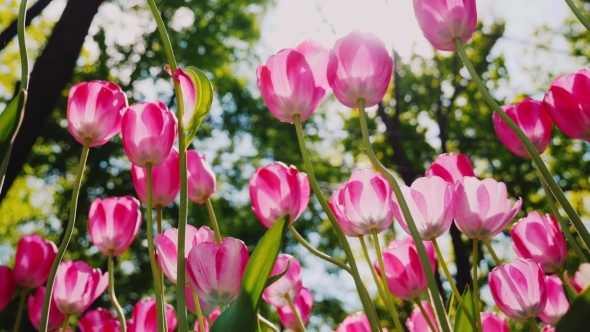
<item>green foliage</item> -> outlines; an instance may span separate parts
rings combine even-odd
[[[213,101],[213,88],[210,80],[201,70],[195,67],[190,66],[184,69],[185,72],[192,82],[196,91],[196,102],[193,110],[184,110],[186,115],[189,111],[192,115],[189,124],[185,130],[189,132],[186,142],[189,146],[206,116],[209,112]]]
[[[586,288],[571,304],[570,308],[564,316],[559,321],[556,327],[556,332],[583,331],[590,325],[590,315],[588,314],[590,311],[590,288]]]
[[[464,312],[462,307],[458,305],[457,309],[453,328],[454,328],[453,332],[464,332],[473,330],[472,326]],[[463,300],[467,308],[470,315],[475,319],[475,308],[473,300],[473,294],[468,286],[462,295]]]
[[[8,105],[0,114],[0,191],[1,193],[5,173],[15,137],[20,127],[23,118],[27,95],[27,90],[22,90]]]

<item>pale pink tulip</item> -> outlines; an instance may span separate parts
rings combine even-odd
[[[586,289],[590,284],[590,263],[582,263],[579,267],[574,276],[574,278],[570,278],[567,272],[565,273],[565,277],[569,280],[576,291],[580,293]]]
[[[174,80],[180,84],[182,92],[183,102],[183,108],[184,112],[183,116],[182,121],[183,128],[187,129],[190,124],[195,114],[195,108],[197,101],[197,92],[195,86],[189,76],[179,67],[174,73]]]
[[[165,162],[159,166],[152,168],[152,207],[164,207],[173,203],[180,190],[180,177],[179,154],[176,149],[172,149]],[[132,164],[131,169],[132,181],[137,195],[142,203],[147,204],[147,177],[146,169]]]
[[[342,185],[338,190],[333,193],[330,202],[330,206],[345,234],[349,236],[371,235],[373,228],[379,233],[389,228],[393,221],[393,211],[392,190],[388,181],[381,174],[375,173],[372,169],[368,168],[354,171],[349,180]]]
[[[513,227],[510,232],[513,242],[513,247],[517,255],[524,258],[531,259],[538,263],[542,266],[546,273],[555,273],[563,266],[567,258],[567,246],[563,235],[555,218],[551,214],[541,215],[538,211],[533,211],[524,218],[520,219]]]
[[[413,311],[412,311],[410,316],[406,322],[406,326],[410,332],[433,332],[429,325],[426,319],[419,308],[416,305]],[[430,320],[436,329],[434,332],[438,332],[438,325],[432,310],[430,303],[425,301],[426,302],[422,302],[424,309],[428,316]]]
[[[298,315],[301,319],[304,324],[307,325],[311,313],[311,309],[313,304],[313,297],[311,292],[306,288],[302,288],[300,295],[294,302],[295,307]],[[298,322],[290,306],[288,304],[287,306],[279,307],[277,309],[280,321],[282,325],[286,328],[293,330],[298,330],[299,328]]]
[[[18,243],[15,258],[14,275],[16,283],[22,288],[31,289],[37,288],[47,281],[53,263],[57,254],[57,247],[53,242],[45,239],[35,234],[22,236]]]
[[[206,160],[204,155],[200,155],[196,150],[188,150],[187,153],[188,191],[188,198],[192,201],[199,204],[205,203],[205,199],[210,197],[216,192],[216,183],[215,174]]]
[[[253,211],[260,221],[265,227],[269,228],[280,218],[289,213],[290,223],[295,222],[307,207],[310,199],[310,188],[309,181],[306,174],[299,172],[295,166],[287,166],[279,161],[257,169],[249,181],[249,189],[252,206]]]
[[[518,258],[510,263],[499,265],[488,274],[488,282],[493,298],[500,309],[505,315],[514,320],[520,322],[525,322],[529,319],[537,317],[544,310],[547,300],[547,289],[543,269],[535,261],[528,259]]]
[[[425,174],[426,177],[437,176],[454,185],[457,181],[466,176],[475,176],[472,165],[468,157],[463,154],[457,153],[446,153],[438,156],[428,169]]]
[[[128,332],[158,332],[157,310],[155,297],[138,301],[132,310],[132,318],[130,322],[128,322]],[[167,331],[172,332],[175,330],[178,323],[174,308],[169,304],[165,302],[165,317],[167,325]]]
[[[80,332],[116,332],[120,331],[120,324],[117,317],[113,315],[110,311],[102,308],[97,309],[86,312],[84,316],[79,320],[78,325]]]
[[[59,310],[63,313],[70,316],[80,314],[86,310],[106,289],[108,285],[108,273],[102,274],[101,269],[92,268],[83,261],[63,261],[58,267],[54,286],[53,297]]]
[[[379,104],[386,93],[390,83],[393,69],[393,61],[384,43],[372,33],[354,29],[346,36],[337,40],[333,51],[338,60],[338,67],[333,76],[328,75],[328,79],[336,97],[343,105],[352,108],[358,108],[358,99],[364,99],[366,108]]]
[[[506,320],[498,316],[496,313],[487,312],[485,313],[481,313],[481,320],[482,328],[483,332],[510,332],[508,324]]]
[[[541,332],[556,332],[556,327],[549,325],[547,325],[543,327],[540,331]]]
[[[27,303],[28,315],[31,322],[34,327],[39,330],[40,323],[41,319],[46,288],[41,286],[36,289],[34,294],[28,296]],[[60,327],[63,322],[65,318],[64,314],[60,312],[56,305],[55,301],[52,297],[50,304],[48,319],[48,323],[47,327],[50,332]]]
[[[302,289],[301,266],[298,260],[292,256],[287,254],[279,254],[271,272],[270,276],[276,275],[284,271],[289,261],[290,261],[290,267],[286,274],[274,283],[265,289],[262,296],[263,300],[277,307],[288,306],[289,304],[286,298],[288,296],[294,301],[297,299]]]
[[[546,276],[547,298],[546,306],[539,316],[539,319],[546,324],[556,326],[559,321],[568,310],[570,306],[564,291],[562,282],[557,275],[554,274],[550,276]]]
[[[170,112],[164,103],[160,101],[150,103],[146,102],[133,104],[124,111],[123,117],[121,123],[122,143],[126,154],[133,164],[145,168],[148,163],[153,167],[159,166],[165,162],[172,149],[173,144],[177,135],[177,121],[174,113]]]
[[[186,263],[188,277],[191,286],[200,298],[211,304],[223,305],[231,303],[238,295],[240,290],[243,274],[249,258],[247,247],[242,241],[234,238],[224,238],[220,246],[213,242],[202,242],[190,251]]]
[[[369,322],[365,313],[361,312],[356,312],[358,313],[351,314],[346,317],[338,327],[335,332],[371,332],[371,328]],[[389,329],[383,328],[382,332],[388,332]]]
[[[257,84],[264,100],[272,115],[282,122],[294,123],[293,117],[299,114],[301,122],[307,120],[320,104],[329,88],[327,77],[336,71],[337,64],[334,55],[325,47],[315,40],[306,40],[293,49],[284,49],[269,58],[264,66],[259,65],[257,71]]]
[[[98,81],[92,81],[90,82],[83,82],[76,84],[70,89],[68,98],[67,111],[68,129],[71,134],[79,143],[84,144],[85,138],[90,140],[89,147],[102,146],[121,131],[121,122],[123,110],[128,104],[126,95],[117,84],[112,82]]]
[[[0,266],[0,288],[3,292],[0,292],[0,312],[2,312],[6,307],[11,300],[16,290],[16,283],[14,278],[14,274],[12,270],[6,266]]]
[[[187,309],[192,313],[196,315],[196,308],[192,291],[190,286],[186,286],[185,289],[185,297]],[[208,315],[214,311],[217,307],[206,302],[199,298],[200,299],[198,299],[201,310],[201,312],[204,316]]]
[[[477,13],[475,0],[413,0],[414,12],[419,25],[425,37],[436,49],[446,51],[454,51],[457,49],[452,39],[459,38],[462,44],[466,43],[470,40],[477,25]]]
[[[515,216],[520,209],[523,201],[519,198],[514,205],[507,197],[506,185],[493,179],[488,178],[481,181],[474,177],[465,177],[458,181],[455,186],[454,203],[454,212],[455,222],[459,230],[468,237],[472,239],[486,240],[491,238],[500,233]]]

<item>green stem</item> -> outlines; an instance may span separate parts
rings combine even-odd
[[[84,143],[76,176],[72,190],[72,197],[70,203],[70,209],[68,223],[63,239],[61,243],[56,257],[52,265],[48,280],[47,282],[39,331],[47,331],[48,319],[49,312],[55,278],[58,267],[61,262],[71,239],[74,230],[79,193],[83,175],[89,151],[90,139],[85,137]]]
[[[410,230],[411,235],[414,241],[419,254],[420,260],[425,272],[426,280],[427,278],[428,287],[432,293],[434,306],[438,316],[441,320],[441,325],[444,332],[450,332],[449,325],[447,321],[445,309],[440,296],[436,282],[425,248],[407,204],[399,186],[396,180],[393,176],[380,162],[375,155],[369,139],[365,107],[365,102],[362,98],[358,100],[360,123],[364,147],[369,158],[374,167],[378,169],[380,173],[386,177],[390,183],[401,208],[402,212]]]
[[[206,331],[205,329],[202,312],[199,301],[198,296],[194,290],[193,291],[192,286],[189,287],[191,287],[191,291],[195,305],[195,309],[200,329],[200,331],[204,332]]]
[[[208,196],[205,200],[205,202],[207,210],[211,223],[213,229],[215,234],[215,240],[218,246],[222,245],[221,244],[221,237],[219,228],[215,213],[212,205],[211,200]]]
[[[63,322],[61,330],[63,331],[61,332],[66,332],[68,327],[69,318],[70,316],[66,314]]]
[[[572,0],[565,0],[565,1],[579,21],[586,27],[586,29],[590,31],[590,22],[575,5]]]
[[[534,332],[540,332],[540,331],[537,325],[534,320],[534,318],[530,318],[529,320],[528,318],[528,321],[531,327]]]
[[[364,236],[359,236],[359,241],[360,241],[363,252],[363,253],[371,271],[374,280],[378,288],[378,291],[381,298],[386,305],[388,304],[381,280],[380,279],[376,272],[372,262],[371,262],[366,243],[365,244]],[[385,287],[389,287],[386,284]],[[392,312],[389,313],[392,314]]]
[[[258,321],[270,329],[274,332],[280,332],[280,330],[272,323],[259,314],[258,315]]]
[[[463,300],[461,295],[457,288],[450,272],[445,262],[441,251],[435,237],[431,241],[434,247],[436,253],[438,257],[438,261],[440,262],[446,277],[448,281],[451,286],[454,296],[454,297],[461,307],[466,316],[468,320],[471,324],[474,330],[478,329],[476,328],[475,322]]]
[[[502,264],[502,262],[498,257],[492,247],[489,239],[487,240],[483,240],[483,242],[488,251],[492,257],[497,267],[498,266]]]
[[[161,205],[157,205],[156,208],[156,218],[157,230],[156,228],[157,234],[158,234],[162,233],[163,229],[162,228],[162,207]]]
[[[414,301],[419,308],[430,329],[433,332],[439,331],[436,329],[434,324],[427,313],[420,300],[418,298],[414,300]]]
[[[293,301],[290,296],[289,293],[286,293],[285,296],[286,300],[287,300],[290,307],[296,319],[297,323],[299,327],[299,331],[301,332],[305,332],[306,331],[304,322],[303,321],[295,306]]]
[[[311,186],[323,210],[326,214],[338,238],[347,258],[357,290],[371,327],[371,331],[376,332],[380,332],[380,327],[376,311],[360,277],[353,253],[347,240],[340,226],[323,195],[315,177],[312,166],[305,143],[304,135],[299,115],[295,115],[293,118],[300,148]]]
[[[126,332],[126,325],[125,316],[123,310],[120,305],[116,297],[114,283],[115,283],[114,272],[113,252],[109,250],[108,261],[108,266],[109,280],[108,291],[111,303],[115,310],[117,314],[119,320],[120,326],[120,332]]]
[[[492,108],[517,136],[533,160],[541,175],[541,181],[545,181],[554,196],[567,214],[588,249],[590,247],[590,234],[573,207],[567,199],[559,186],[547,168],[535,147],[520,128],[502,109],[491,95],[468,58],[460,39],[456,38],[454,41],[459,54],[475,83],[487,102]],[[564,229],[563,232],[569,232],[569,229]]]
[[[481,328],[480,306],[479,305],[479,289],[477,272],[478,262],[479,264],[478,255],[478,243],[478,239],[473,239],[473,252],[472,256],[473,262],[473,296],[475,312],[476,319],[478,328],[477,331],[482,331]]]
[[[156,205],[156,226],[157,224],[156,230],[157,234],[158,234],[162,233],[163,229],[162,224],[162,212],[163,207],[160,205]],[[162,302],[163,303],[165,303],[165,294],[164,277],[163,272],[158,263],[157,267],[158,275],[158,279],[160,282],[160,286],[162,290],[161,294]],[[166,329],[167,322],[165,318],[164,320],[165,328]],[[164,311],[164,315],[165,313],[165,309],[163,309]]]
[[[27,5],[27,0],[21,0],[18,17],[17,26],[17,30],[21,63],[21,89],[27,90],[28,88],[29,71],[28,66],[28,58],[26,45],[25,32],[26,9]]]
[[[350,268],[345,264],[322,252],[311,246],[296,230],[292,225],[288,225],[288,229],[292,234],[296,241],[305,247],[308,251],[316,256],[337,266],[341,268],[351,274]]]
[[[27,293],[28,293],[28,289],[23,288],[21,291],[19,305],[16,317],[15,324],[13,330],[14,332],[18,332],[20,329],[20,325],[22,318],[23,312],[24,314],[25,305],[26,301],[25,301]]]

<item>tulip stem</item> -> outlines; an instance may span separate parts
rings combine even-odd
[[[496,266],[498,266],[502,264],[502,262],[498,257],[495,252],[492,246],[491,245],[489,238],[488,240],[484,240],[482,241],[495,262]]]
[[[157,205],[156,208],[156,218],[157,230],[156,228],[157,234],[158,234],[162,233],[163,229],[162,228],[162,207],[161,205]]]
[[[431,241],[438,257],[438,261],[440,262],[446,277],[452,289],[454,297],[461,307],[464,313],[468,320],[471,324],[474,330],[477,330],[477,325],[476,327],[475,322],[468,309],[464,302],[462,297],[456,286],[451,274],[448,269],[441,251],[435,237]]]
[[[89,151],[90,142],[91,142],[90,138],[85,138],[75,180],[72,189],[72,197],[70,203],[70,207],[68,223],[61,243],[57,254],[52,266],[47,283],[46,291],[44,299],[39,331],[45,332],[47,329],[51,298],[52,298],[54,282],[58,267],[61,262],[71,239],[74,230],[79,193],[83,175]]]
[[[572,0],[565,0],[565,1],[579,21],[585,26],[588,31],[590,31],[590,22],[575,5]]]
[[[528,321],[531,327],[534,332],[540,332],[540,331],[537,325],[534,320],[534,318],[529,318]]]
[[[414,301],[419,308],[420,312],[421,310],[422,315],[426,321],[431,331],[433,331],[434,332],[439,330],[435,328],[434,324],[427,313],[420,300],[418,299],[420,298],[416,298]]]
[[[510,128],[517,136],[533,160],[539,171],[541,176],[541,181],[545,181],[553,195],[562,207],[572,222],[587,248],[590,248],[590,234],[573,207],[567,199],[559,186],[551,174],[534,146],[517,124],[506,114],[491,95],[468,58],[460,38],[455,38],[454,41],[458,52],[462,60],[469,72],[473,80],[482,94],[484,98],[491,107]],[[569,232],[569,229],[564,229],[563,232]]]
[[[208,196],[206,199],[205,197],[205,203],[210,220],[214,231],[216,244],[219,246],[221,245],[221,237],[219,228],[216,216],[212,205],[211,200]]]
[[[28,58],[26,45],[25,32],[25,24],[26,14],[27,0],[21,0],[17,24],[17,30],[19,47],[21,62],[21,82],[20,89],[28,90],[28,78],[29,74],[28,69]]]
[[[259,314],[258,315],[258,321],[270,329],[274,332],[280,332],[280,331],[273,323],[269,321]]]
[[[126,332],[126,328],[125,317],[123,310],[120,305],[116,297],[115,293],[114,280],[115,282],[114,273],[114,264],[113,253],[110,249],[108,257],[108,266],[109,280],[108,291],[111,303],[115,310],[117,314],[119,320],[120,326],[120,332]]]
[[[359,240],[361,244],[362,250],[370,269],[374,280],[377,286],[379,294],[381,298],[388,308],[388,310],[393,317],[393,312],[388,306],[388,304],[386,296],[383,287],[383,285],[379,277],[376,272],[372,262],[371,262],[366,243],[365,244],[364,236],[359,236]]]
[[[206,330],[204,324],[204,322],[201,308],[198,296],[192,287],[193,286],[190,286],[192,295],[193,296],[193,300],[195,304],[195,309],[200,329],[200,331],[205,332]]]
[[[378,332],[381,330],[376,312],[372,302],[365,288],[361,278],[355,261],[354,256],[346,237],[323,195],[316,179],[305,143],[304,135],[299,114],[292,117],[293,118],[300,148],[310,183],[313,190],[323,210],[326,214],[338,238],[347,258],[357,290],[370,325],[372,332]]]
[[[352,273],[349,267],[345,264],[326,254],[314,248],[300,235],[292,225],[288,225],[288,229],[291,233],[297,242],[304,246],[308,251],[316,256],[337,266],[341,268],[351,274]]]
[[[294,303],[289,294],[290,293],[286,293],[285,295],[285,299],[286,299],[296,319],[297,323],[299,327],[299,332],[306,332],[305,325]]]
[[[66,332],[68,328],[68,324],[70,316],[67,314],[66,313],[61,329],[62,332]]]
[[[19,305],[13,331],[18,332],[20,329],[20,325],[24,311],[26,301],[25,301],[27,293],[28,293],[28,289],[22,287],[21,291]]]
[[[478,282],[477,271],[479,260],[478,261],[479,243],[479,239],[473,239],[473,252],[472,256],[473,262],[473,296],[475,312],[476,319],[477,325],[477,331],[482,331],[481,326],[480,308],[479,303],[479,287]]]
[[[374,167],[378,169],[380,173],[386,177],[390,183],[401,208],[404,217],[407,222],[412,237],[414,241],[419,254],[420,260],[424,269],[427,280],[428,286],[433,295],[433,302],[438,316],[441,320],[441,325],[444,332],[450,332],[445,310],[444,306],[441,299],[433,272],[431,268],[425,248],[405,199],[396,180],[390,172],[380,162],[377,158],[373,150],[370,142],[367,124],[367,118],[365,108],[365,100],[361,98],[358,100],[360,124],[364,147],[369,158]]]

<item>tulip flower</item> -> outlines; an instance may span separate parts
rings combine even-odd
[[[510,263],[499,265],[488,275],[488,282],[493,298],[500,309],[505,315],[514,320],[520,322],[525,322],[538,316],[544,310],[547,300],[547,289],[545,279],[545,274],[539,264],[529,259],[518,258]]]
[[[457,153],[446,153],[438,156],[428,169],[424,175],[427,177],[437,176],[454,185],[457,181],[466,176],[475,176],[472,165],[468,157],[463,154]]]
[[[175,81],[179,83],[181,88],[183,100],[183,108],[184,112],[183,116],[182,121],[183,128],[187,129],[190,125],[192,120],[195,115],[195,107],[198,99],[196,88],[191,79],[181,68],[178,68],[173,75]]]
[[[436,49],[444,51],[455,51],[456,47],[453,40],[458,37],[464,45],[471,39],[477,25],[477,21],[476,0],[414,0],[414,12],[419,25],[425,37]]]
[[[105,291],[108,285],[108,277],[107,273],[103,274],[100,269],[92,268],[83,261],[63,261],[59,266],[57,270],[54,287],[53,297],[59,310],[63,313],[69,316],[81,314]]]
[[[515,251],[518,256],[523,258],[532,259],[543,267],[546,273],[555,273],[563,266],[567,258],[567,248],[565,240],[556,220],[552,215],[548,214],[544,216],[537,211],[533,211],[516,223],[513,227],[510,232],[513,242],[513,246]]]
[[[510,332],[508,324],[505,319],[499,317],[496,313],[487,312],[485,313],[481,313],[481,321],[483,332]]]
[[[535,147],[539,153],[543,153],[549,145],[553,124],[553,122],[543,103],[529,98],[525,98],[516,105],[506,105],[501,107],[506,113],[523,131]],[[529,154],[514,132],[508,126],[499,116],[495,111],[493,117],[493,122],[495,130],[500,140],[512,153],[525,158],[530,158]]]
[[[100,308],[86,312],[84,316],[79,320],[78,325],[80,332],[120,332],[120,324],[117,318],[108,310],[101,308]]]
[[[555,326],[547,325],[543,327],[540,332],[556,332],[556,328]]]
[[[221,312],[219,308],[217,308],[210,314],[209,315],[209,319],[204,319],[203,321],[205,329],[205,332],[209,332],[210,325],[213,325],[216,319],[220,316]],[[203,332],[200,328],[198,320],[195,322],[195,326],[194,328],[196,332]],[[204,312],[203,315],[205,315]]]
[[[293,117],[296,115],[300,116],[300,121],[306,121],[320,104],[329,88],[328,77],[336,71],[337,65],[333,54],[325,47],[315,40],[306,40],[293,49],[284,49],[269,58],[264,66],[260,65],[257,70],[257,83],[266,104],[273,116],[283,122],[294,123]]]
[[[240,289],[243,275],[249,256],[246,245],[240,240],[233,238],[224,238],[220,246],[213,242],[202,242],[191,250],[186,261],[187,272],[189,281],[192,288],[202,300],[210,304],[223,305],[231,303],[238,296]]]
[[[590,97],[587,92],[590,88],[590,70],[586,69],[582,69],[575,73],[558,77],[551,85],[543,100],[546,109],[558,128],[568,136],[574,138],[590,141]]]
[[[297,259],[290,255],[286,254],[279,254],[271,272],[269,276],[273,276],[283,272],[290,261],[290,267],[286,274],[274,283],[265,289],[262,296],[263,300],[277,307],[289,306],[287,295],[293,302],[297,299],[302,289],[301,266]]]
[[[145,102],[133,104],[125,110],[121,123],[122,143],[126,154],[133,164],[144,168],[149,164],[153,167],[157,167],[165,162],[172,149],[173,144],[177,135],[177,121],[174,113],[170,112],[164,103],[157,101],[152,103]]]
[[[164,273],[171,282],[175,284],[177,283],[177,268],[178,246],[178,230],[174,228],[169,228],[163,233],[157,234],[154,239],[154,243],[158,262]],[[204,226],[197,230],[193,225],[186,225],[185,236],[185,258],[188,257],[188,254],[192,248],[203,242],[215,242],[214,233],[209,227]],[[189,280],[185,278],[187,285]]]
[[[556,326],[559,321],[568,310],[570,305],[564,291],[562,282],[557,275],[554,274],[550,276],[546,276],[547,298],[546,306],[539,316],[539,319],[546,324]]]
[[[422,302],[424,309],[427,314],[430,321],[434,325],[437,330],[436,331],[432,331],[427,321],[419,308],[416,305],[409,318],[408,318],[406,322],[406,326],[410,332],[434,332],[438,332],[438,325],[436,325],[436,320],[430,303],[425,301],[426,302]]]
[[[576,291],[580,293],[587,288],[590,284],[590,263],[582,263],[574,275],[574,279],[570,278],[567,272],[565,273],[565,277],[569,280]]]
[[[85,139],[89,139],[89,147],[102,146],[121,131],[121,122],[123,110],[128,104],[126,95],[117,84],[112,82],[98,81],[92,81],[90,82],[83,82],[76,84],[70,89],[67,106],[67,111],[68,129],[71,134],[79,143],[84,144]]]
[[[27,302],[27,306],[29,318],[33,326],[39,331],[43,307],[44,297],[45,297],[46,287],[41,286],[36,289],[34,294],[28,296]],[[50,306],[48,320],[48,330],[52,331],[60,327],[63,322],[65,318],[64,314],[60,312],[56,305],[55,300],[52,298],[50,302]]]
[[[188,198],[192,201],[199,204],[205,203],[205,199],[210,197],[216,192],[216,183],[215,174],[206,160],[204,155],[201,156],[196,150],[188,150],[187,153],[188,193]]]
[[[306,288],[302,288],[298,298],[294,301],[294,305],[297,311],[297,314],[301,319],[304,325],[307,325],[311,313],[311,309],[313,304],[313,297],[311,292]],[[282,325],[286,328],[293,330],[298,330],[299,328],[297,317],[293,313],[291,308],[288,304],[287,306],[279,307],[277,309],[280,321]]]
[[[196,315],[196,308],[192,291],[190,286],[186,286],[185,289],[185,297],[187,309],[192,313]],[[199,303],[201,311],[201,312],[204,316],[208,315],[214,311],[217,307],[206,302],[199,298]]]
[[[11,300],[16,290],[16,284],[13,271],[6,266],[0,266],[0,288],[3,292],[0,292],[0,312],[2,312]]]
[[[117,256],[124,252],[130,245],[136,237],[142,222],[139,201],[133,197],[128,196],[122,197],[111,197],[104,199],[96,198],[91,205],[89,210],[88,231],[94,245],[106,256],[110,255]]]
[[[429,240],[439,237],[448,231],[452,224],[453,220],[453,185],[436,176],[418,178],[412,183],[411,187],[404,185],[401,186],[401,190],[410,210],[413,219],[420,235],[422,239]],[[393,213],[402,228],[410,235],[410,232],[399,203],[395,195],[392,195],[393,207]]]
[[[330,206],[345,234],[349,236],[371,235],[373,228],[379,233],[389,228],[393,221],[393,211],[392,190],[388,181],[380,174],[375,173],[372,169],[367,168],[354,171],[349,180],[342,185],[338,190],[333,193],[330,202]]]
[[[172,149],[165,162],[159,166],[152,168],[152,207],[164,207],[173,203],[180,190],[180,177],[179,154],[176,149]],[[132,164],[131,169],[132,181],[137,195],[142,203],[147,204],[147,178],[146,169]]]
[[[280,218],[288,214],[290,218],[290,224],[296,221],[307,207],[310,197],[310,185],[306,174],[298,171],[295,166],[287,166],[279,161],[274,163],[257,169],[249,181],[249,191],[252,204],[252,208],[256,216],[265,227],[269,228]]]
[[[148,298],[137,302],[132,311],[132,318],[128,325],[128,332],[158,332],[158,327],[156,301],[154,298]],[[165,317],[167,324],[167,331],[172,332],[175,330],[178,323],[174,308],[169,304],[165,302]]]
[[[455,185],[454,204],[454,208],[455,222],[459,230],[468,237],[472,239],[486,240],[491,238],[501,232],[514,217],[520,209],[522,202],[521,198],[513,205],[507,197],[506,185],[491,178],[485,179],[481,181],[474,177],[464,177]]]
[[[351,314],[346,317],[338,327],[335,332],[370,332],[371,328],[369,322],[365,313],[361,312],[356,312],[358,313]],[[383,327],[383,332],[387,332],[389,330]]]
[[[53,263],[57,254],[57,247],[53,242],[45,239],[35,234],[22,236],[18,243],[15,258],[14,275],[16,283],[22,288],[31,289],[37,288],[47,281]]]

